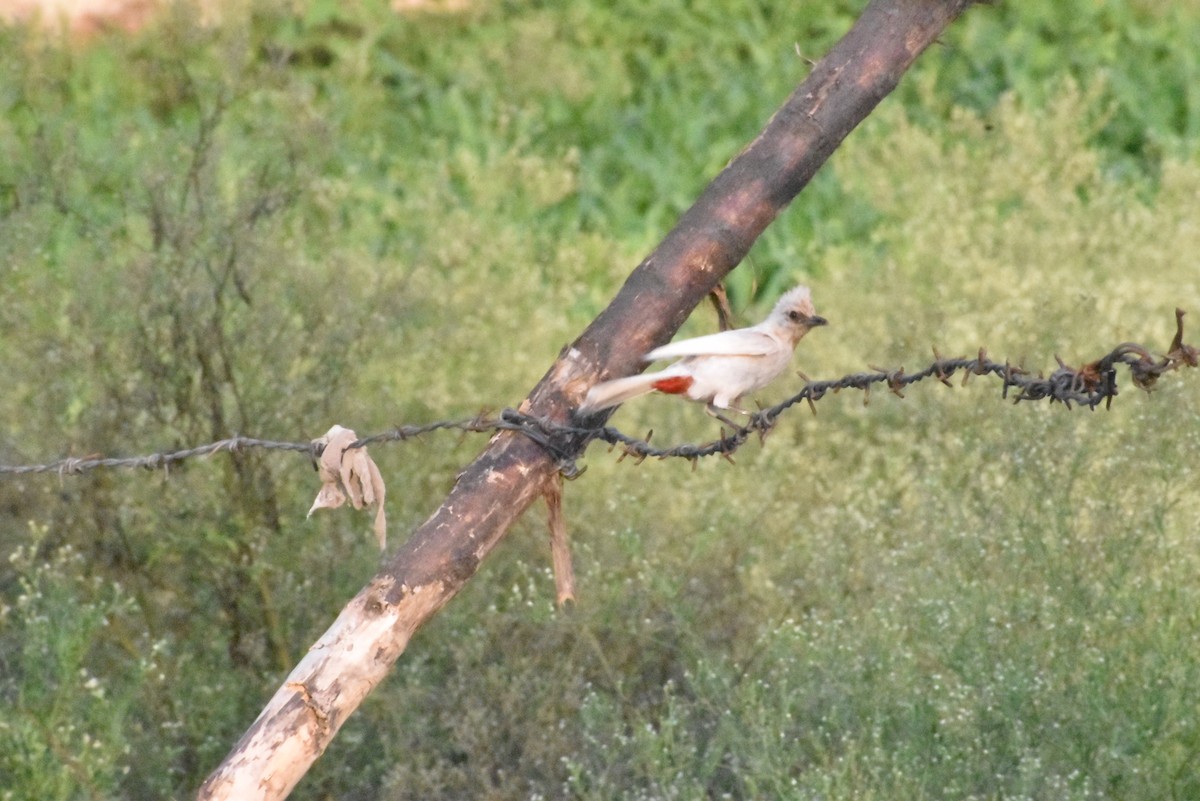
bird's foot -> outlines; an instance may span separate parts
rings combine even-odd
[[[708,414],[729,427],[736,431],[744,427],[743,424],[736,423],[727,417],[713,404],[709,403],[705,407]],[[749,416],[750,413],[736,407],[729,407],[728,410]]]

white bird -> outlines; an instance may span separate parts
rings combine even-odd
[[[582,414],[610,408],[632,398],[654,391],[685,396],[689,400],[705,403],[710,414],[720,418],[717,409],[738,409],[737,404],[742,397],[766,386],[787,368],[797,343],[811,328],[828,324],[824,318],[816,315],[808,287],[798,286],[782,296],[766,320],[754,326],[673,342],[647,353],[643,358],[646,362],[675,358],[680,359],[659,372],[626,377],[600,383],[591,387],[579,409]]]

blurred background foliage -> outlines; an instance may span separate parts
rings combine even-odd
[[[110,34],[73,48],[21,27],[0,28],[0,463],[173,450],[239,433],[294,441],[319,436],[335,421],[364,433],[515,404],[718,170],[739,151],[858,13],[862,3],[692,2],[470,3],[461,11],[392,13],[377,3],[234,3],[206,27],[185,4],[136,34]],[[556,614],[540,514],[523,521],[458,599],[426,629],[297,790],[294,798],[524,798],[1188,799],[1200,797],[1197,549],[1200,397],[1195,375],[1177,375],[1150,398],[1130,391],[1108,413],[1003,405],[994,386],[916,387],[907,398],[833,396],[730,464],[617,463],[598,448],[566,496],[582,598],[573,615]],[[1074,1],[981,5],[955,24],[759,242],[729,287],[743,322],[758,317],[781,289],[803,279],[833,325],[804,342],[796,365],[815,378],[986,348],[1035,369],[1093,358],[1125,339],[1166,348],[1177,304],[1200,315],[1194,255],[1200,251],[1200,5]],[[305,521],[316,476],[298,456],[239,451],[157,472],[3,478],[0,493],[0,799],[188,798],[255,716],[289,668],[378,565],[367,515],[327,514]],[[372,451],[386,476],[393,543],[433,510],[483,439],[433,436]],[[674,442],[716,433],[700,409],[648,398],[618,413],[616,424]],[[763,394],[770,401],[801,386],[790,378]],[[697,313],[687,333],[713,330],[711,315]]]

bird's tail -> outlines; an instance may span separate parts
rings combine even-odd
[[[649,393],[655,389],[654,384],[663,378],[661,373],[650,373],[626,377],[599,383],[591,387],[578,411],[582,413],[589,413],[611,408],[630,399]]]

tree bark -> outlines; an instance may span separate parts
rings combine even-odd
[[[970,0],[872,0],[859,19],[771,119],[759,136],[715,178],[662,242],[631,274],[614,300],[558,359],[522,405],[522,411],[565,423],[592,383],[642,369],[640,355],[669,340],[691,311],[746,254],[757,237],[807,183],[843,139],[895,86],[916,57],[970,4]],[[506,431],[494,435],[481,455],[462,472],[445,501],[399,550],[393,560],[360,591],[295,668],[253,724],[199,790],[200,799],[284,799],[329,744],[345,720],[382,679],[405,648],[412,634],[460,590],[515,520],[556,481],[559,464],[545,448],[520,433]],[[587,439],[582,436],[556,444],[570,459],[582,452]]]

